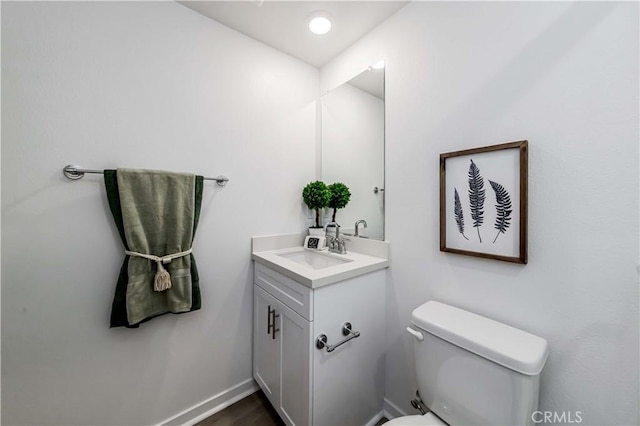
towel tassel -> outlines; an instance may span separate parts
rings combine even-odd
[[[170,274],[163,266],[164,263],[169,263],[174,259],[188,255],[192,252],[192,248],[185,251],[161,257],[125,250],[125,254],[132,256],[140,257],[151,260],[156,261],[157,265],[157,272],[154,281],[154,290],[159,292],[167,290],[172,287],[171,278]]]
[[[164,291],[170,289],[172,285],[171,278],[169,273],[163,266],[163,261],[157,261],[157,272],[155,275],[154,286],[154,290],[159,292]]]

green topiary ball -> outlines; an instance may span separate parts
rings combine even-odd
[[[351,194],[349,188],[344,184],[340,182],[336,182],[328,186],[331,195],[330,200],[328,206],[329,207],[334,209],[332,219],[335,223],[336,214],[338,209],[344,208],[348,203],[350,199]]]
[[[331,192],[324,182],[320,181],[316,181],[310,183],[304,187],[302,194],[304,203],[311,209],[316,211],[316,227],[320,227],[320,210],[328,206],[331,198]]]

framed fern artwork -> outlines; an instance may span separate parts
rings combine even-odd
[[[527,263],[527,191],[528,169],[528,141],[520,141],[440,154],[440,251],[525,264]]]

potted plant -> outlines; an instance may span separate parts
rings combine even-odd
[[[315,222],[315,227],[309,227],[309,234],[312,235],[322,234],[322,227],[320,223],[321,211],[324,208],[328,206],[331,198],[331,193],[325,183],[321,181],[314,181],[316,182],[311,182],[305,186],[302,192],[303,200],[310,210],[315,210],[316,215]]]
[[[335,222],[337,210],[343,208],[347,205],[350,200],[351,194],[348,187],[344,184],[340,182],[336,182],[328,186],[331,195],[328,207],[333,208],[332,222]]]

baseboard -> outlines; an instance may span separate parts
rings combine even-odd
[[[363,426],[375,426],[378,422],[378,421],[384,417],[384,412],[382,411],[377,414]]]
[[[200,403],[195,405],[172,417],[155,426],[191,426],[220,411],[238,401],[256,392],[259,388],[256,382],[251,378],[240,383]]]
[[[384,416],[390,420],[399,417],[405,416],[409,415],[401,409],[386,398],[384,398],[383,406],[383,410]]]
[[[259,390],[259,387],[253,379],[248,379],[206,400],[187,409],[168,419],[157,424],[156,426],[192,426]],[[383,405],[383,411],[375,415],[365,426],[373,426],[383,417],[391,419],[408,415],[403,410],[386,398],[384,398]]]

